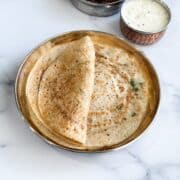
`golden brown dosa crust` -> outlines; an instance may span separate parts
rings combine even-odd
[[[71,43],[64,47],[59,47],[55,49],[46,56],[41,57],[37,62],[30,74],[27,83],[27,87],[26,91],[27,97],[31,106],[35,113],[41,121],[55,132],[82,143],[84,143],[86,139],[87,123],[87,116],[89,109],[91,95],[93,91],[94,79],[94,70],[95,52],[93,44],[89,37],[85,37],[80,40]]]
[[[43,51],[46,56],[55,48],[61,48],[67,45],[69,42],[80,39],[84,36],[88,34],[91,38],[95,46],[96,55],[94,92],[93,93],[88,116],[87,129],[87,136],[86,141],[83,145],[77,143],[54,132],[43,123],[33,111],[25,97],[24,84],[32,69],[34,63],[41,58],[41,53],[35,51],[24,65],[19,76],[24,78],[19,81],[17,91],[22,112],[34,128],[46,138],[55,143],[64,147],[80,150],[99,150],[110,149],[125,144],[138,136],[149,124],[152,120],[157,108],[159,97],[159,88],[156,75],[152,67],[146,60],[141,53],[137,52],[131,47],[122,41],[107,34],[96,32],[83,32],[79,34],[75,32],[53,39],[48,47],[48,51]],[[99,105],[101,101],[103,106]],[[45,43],[41,48],[45,47]],[[110,98],[106,95],[110,95]],[[50,66],[49,64],[46,69]]]
[[[88,134],[86,144],[89,146],[103,146],[112,145],[118,143],[120,139],[122,141],[129,136],[137,129],[141,122],[148,108],[148,83],[144,81],[146,78],[144,72],[140,69],[138,69],[138,65],[137,61],[133,56],[122,49],[114,48],[100,44],[95,44],[96,54],[95,77],[94,94],[93,92],[88,118]],[[131,81],[136,84],[137,87],[132,87]],[[132,88],[139,88],[135,89]]]
[[[57,60],[51,64],[48,68],[44,73],[41,80],[39,90],[38,105],[44,121],[52,130],[61,134],[67,137],[82,143],[85,143],[86,139],[87,129],[87,118],[91,97],[93,91],[94,83],[94,72],[95,52],[93,44],[89,37],[85,37],[78,41],[73,43],[62,52]]]
[[[30,59],[35,59],[36,61],[36,62],[29,75],[27,79],[26,88],[26,92],[27,100],[30,106],[32,106],[32,109],[38,118],[41,120],[41,116],[39,112],[39,109],[37,105],[37,101],[39,88],[39,85],[42,75],[44,72],[54,60],[58,58],[59,54],[66,48],[66,45],[58,46],[52,48],[50,44],[49,45],[43,48],[42,47],[43,51],[36,53],[31,56],[30,55]]]

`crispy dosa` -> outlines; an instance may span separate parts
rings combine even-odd
[[[139,64],[136,58],[131,54],[122,49],[120,49],[100,44],[95,44],[96,53],[95,72],[95,80],[94,91],[92,97],[90,108],[88,116],[88,136],[86,144],[89,146],[102,146],[109,146],[117,143],[123,140],[128,137],[137,129],[141,122],[144,116],[147,112],[148,106],[148,95],[149,87],[146,75],[143,69],[139,69]]]
[[[36,114],[44,124],[48,126],[53,131],[81,143],[85,143],[86,139],[87,129],[87,118],[91,97],[93,91],[94,81],[94,74],[95,52],[93,43],[89,37],[85,37],[80,40],[71,43],[64,47],[57,48],[48,54],[44,57],[40,58],[32,70],[29,76],[27,83],[27,87],[26,91],[27,97],[32,108]],[[56,52],[57,54],[53,53]]]
[[[105,33],[95,32],[84,31],[80,32],[74,32],[57,37],[45,43],[37,48],[27,59],[23,65],[19,74],[17,90],[17,95],[21,110],[33,129],[45,139],[49,142],[72,150],[92,151],[112,149],[123,145],[133,140],[143,132],[146,127],[150,124],[157,108],[159,97],[159,86],[156,74],[150,64],[142,54],[123,41],[111,35]]]

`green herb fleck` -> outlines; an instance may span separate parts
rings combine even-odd
[[[135,81],[131,79],[130,82],[131,86],[134,87],[135,85]]]
[[[133,90],[136,92],[139,90],[138,86],[137,88],[136,86]]]
[[[136,82],[133,80],[132,81],[131,79],[130,84],[132,87],[133,91],[137,92],[139,89]]]
[[[135,117],[137,115],[136,112],[132,112],[131,117]]]
[[[143,82],[139,82],[139,84],[142,88],[143,85]]]
[[[134,82],[136,81],[132,79],[130,80],[130,84],[132,87],[133,91],[137,92],[143,85],[143,83],[141,82]]]

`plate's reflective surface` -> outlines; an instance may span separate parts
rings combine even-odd
[[[64,148],[72,151],[89,152],[101,152],[113,149],[121,148],[138,138],[147,128],[152,121],[157,110],[159,102],[160,91],[158,79],[153,67],[152,66],[145,56],[123,40],[116,37],[112,35],[106,33],[93,31],[75,31],[58,36],[47,41],[43,43],[32,51],[25,59],[19,70],[16,81],[15,94],[16,92],[16,99],[19,110],[21,111],[24,118],[28,123],[32,130],[42,137],[45,140],[49,143],[61,148]],[[137,55],[143,59],[153,80],[153,87],[155,91],[154,97],[154,106],[152,112],[147,115],[139,127],[131,136],[119,143],[111,146],[103,147],[97,147],[91,148],[83,146],[68,139],[63,137],[57,136],[53,133],[48,130],[35,116],[29,108],[26,101],[25,92],[25,88],[26,82],[28,75],[37,59],[37,54],[45,52],[46,48],[50,48],[55,45],[67,42],[81,38],[86,35],[88,35],[92,38],[108,43],[114,43],[116,46],[124,48],[130,51],[136,52]]]

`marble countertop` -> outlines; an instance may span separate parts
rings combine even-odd
[[[180,4],[180,0],[166,0],[172,11],[172,20],[166,34],[159,42],[151,46],[144,47],[138,46],[151,60],[159,75],[162,91],[160,107],[154,122],[146,133],[135,143],[121,150],[105,153],[86,154],[76,153],[56,149],[47,144],[29,130],[27,126],[22,120],[16,108],[14,97],[13,88],[15,78],[18,68],[24,57],[30,50],[40,42],[55,35],[68,31],[83,29],[90,29],[104,31],[121,36],[119,28],[119,14],[105,18],[92,17],[82,13],[73,7],[70,1],[66,0],[31,0],[27,1],[23,0],[0,0],[0,99],[0,179],[5,180],[17,179],[20,180],[42,180],[56,180],[54,179],[68,180],[72,179],[77,180],[90,180],[94,179],[103,180],[108,180],[110,179],[117,180],[180,180],[180,15],[179,10]]]

